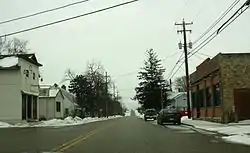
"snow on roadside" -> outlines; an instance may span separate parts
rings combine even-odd
[[[228,142],[245,144],[250,145],[250,124],[246,124],[249,123],[249,120],[245,121],[242,121],[238,123],[223,124],[205,121],[188,119],[187,117],[183,117],[182,119],[182,123],[185,124],[190,125],[196,128],[213,132],[215,132],[226,135],[227,136],[223,136],[222,139]]]
[[[221,138],[227,142],[236,143],[242,144],[249,145],[250,145],[250,136],[246,135],[234,135],[230,136],[226,136]]]
[[[129,110],[125,112],[125,116],[131,116],[131,110]]]
[[[93,118],[89,117],[82,119],[81,118],[76,116],[74,118],[70,116],[71,117],[67,117],[64,119],[53,119],[45,121],[37,122],[37,124],[35,125],[31,125],[27,123],[19,123],[14,125],[6,123],[7,122],[1,122],[0,120],[0,128],[4,128],[23,127],[58,127],[69,126],[85,124],[93,122],[108,120],[117,118],[124,117],[122,116],[116,115],[118,116],[109,116],[107,119],[106,117],[100,118],[97,117]]]
[[[0,121],[0,128],[12,127],[12,125],[7,123],[3,122]]]
[[[136,117],[139,118],[143,119],[144,117],[144,115],[139,113],[137,110],[134,110],[135,114]]]
[[[74,117],[76,118],[70,117],[68,117],[63,120],[59,119],[53,119],[45,121],[43,121],[39,124],[34,126],[35,127],[58,127],[67,126],[78,125],[85,124],[93,122],[102,121],[116,118],[123,117],[121,116],[111,116],[107,118],[106,117],[100,118],[97,117],[93,118],[89,117],[82,119],[79,117]]]

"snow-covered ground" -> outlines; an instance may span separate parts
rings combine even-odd
[[[142,118],[144,118],[143,114],[141,114],[136,110],[134,110],[135,114],[136,117],[144,119]]]
[[[125,116],[131,116],[131,110],[129,110],[125,112]]]
[[[68,126],[77,125],[86,124],[92,122],[102,121],[111,119],[123,117],[121,116],[109,116],[107,119],[106,117],[100,118],[97,117],[93,118],[89,117],[82,119],[79,117],[74,117],[76,118],[70,117],[68,117],[62,120],[63,119],[53,119],[45,121],[38,122],[34,125],[26,123],[22,123],[16,124],[15,125],[9,124],[5,122],[1,122],[0,120],[0,128],[20,127],[57,127]]]
[[[250,122],[249,120],[238,122],[240,123],[223,124],[205,121],[188,119],[187,117],[183,117],[182,119],[182,123],[190,125],[196,128],[218,133],[226,135],[221,138],[228,142],[240,143],[250,145]]]

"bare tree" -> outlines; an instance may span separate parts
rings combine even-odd
[[[9,40],[5,38],[0,38],[0,54],[22,54],[27,53],[29,49],[27,47],[28,41],[19,39],[18,38],[14,38]]]
[[[185,76],[181,76],[181,77],[176,78],[174,83],[175,87],[175,89],[179,91],[184,92],[186,91],[186,77]]]

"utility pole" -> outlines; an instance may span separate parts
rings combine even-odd
[[[116,94],[116,88],[114,83],[113,86],[113,99],[114,97],[112,105],[113,109],[113,114],[114,116],[116,112],[114,111],[116,111],[115,108]]]
[[[105,78],[106,92],[106,116],[108,119],[108,97],[107,99],[108,93],[108,75],[106,71],[105,73]]]
[[[179,25],[182,26],[183,29],[181,30],[177,30],[177,33],[183,33],[183,37],[184,41],[183,47],[181,43],[179,43],[179,48],[182,49],[180,48],[184,47],[185,61],[185,70],[186,74],[187,94],[187,104],[188,118],[191,118],[191,113],[190,96],[190,85],[189,76],[188,59],[188,54],[187,47],[192,48],[192,44],[191,41],[188,45],[190,46],[187,46],[186,33],[187,32],[191,32],[189,33],[193,32],[190,30],[186,30],[186,25],[192,25],[193,23],[194,22],[188,23],[187,24],[183,18],[183,22],[181,23],[175,23],[175,25]]]

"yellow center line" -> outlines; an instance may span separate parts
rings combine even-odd
[[[74,146],[80,142],[84,140],[85,140],[99,131],[104,129],[104,127],[97,129],[95,129],[89,132],[85,135],[81,135],[65,143],[64,143],[61,145],[53,149],[52,148],[52,152],[57,152],[61,151],[60,152],[64,151],[69,148]],[[105,128],[109,127],[110,126],[114,124],[108,124],[110,125],[106,125]]]
[[[76,141],[60,149],[59,151],[63,152],[64,151],[71,147],[75,146],[77,144],[86,139],[92,135],[96,134],[95,133],[94,131],[93,133],[91,133],[85,136],[80,139],[79,139]]]
[[[77,137],[65,143],[64,143],[53,149],[52,150],[52,151],[56,151],[59,150],[64,147],[71,144],[72,143],[73,143],[78,140],[86,136],[83,136],[85,135],[81,135]],[[87,132],[86,137],[88,135],[92,132],[92,131],[88,133]],[[93,131],[94,131],[94,130],[93,129]]]

